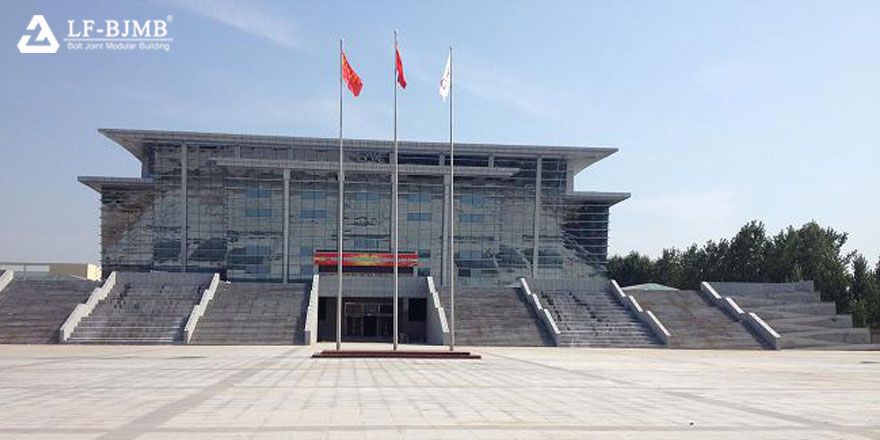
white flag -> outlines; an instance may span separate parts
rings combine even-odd
[[[451,54],[447,57],[447,62],[442,76],[440,81],[439,92],[445,102],[450,93],[451,87]]]

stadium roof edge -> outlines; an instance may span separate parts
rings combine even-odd
[[[146,144],[156,142],[175,142],[184,141],[208,143],[222,143],[245,144],[256,146],[288,146],[295,143],[332,147],[338,145],[338,138],[327,138],[221,133],[105,128],[99,128],[98,132],[126,149],[142,162]],[[618,152],[618,148],[610,147],[594,147],[498,144],[478,143],[455,143],[456,151],[465,154],[486,153],[488,150],[496,154],[522,155],[528,157],[543,156],[564,158],[569,161],[570,168],[576,173],[598,161]],[[399,141],[402,150],[443,153],[448,147],[448,142]],[[348,143],[359,148],[390,148],[391,140],[345,139]]]

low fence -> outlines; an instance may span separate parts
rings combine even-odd
[[[4,290],[7,285],[14,279],[14,270],[5,270],[0,277],[0,294]]]
[[[532,291],[526,279],[522,277],[519,280],[521,289],[517,289],[522,293],[527,303],[531,306],[550,334],[555,346],[559,344],[560,331],[554,319],[548,310],[542,306],[540,300]]]
[[[428,311],[426,319],[426,342],[430,344],[441,345],[450,345],[450,331],[443,307],[432,276],[427,276],[428,302]]]
[[[59,340],[62,344],[69,339],[75,329],[82,320],[90,315],[98,304],[107,297],[116,285],[118,274],[114,271],[108,277],[102,286],[95,289],[93,291],[85,303],[77,305],[65,321],[59,331]]]
[[[643,323],[648,326],[657,338],[665,345],[669,346],[673,336],[670,333],[652,311],[643,309],[634,296],[626,294],[615,280],[610,280],[610,283],[613,295],[622,305],[628,309]]]
[[[757,314],[743,310],[733,299],[728,296],[721,296],[713,285],[708,282],[702,282],[700,288],[700,292],[710,303],[719,308],[734,319],[743,322],[755,333],[759,336],[771,347],[777,350],[781,349],[781,336],[768,324],[761,319]],[[804,287],[808,286],[812,291],[812,281],[800,285],[797,287]],[[792,289],[797,288],[794,283],[792,283]]]
[[[194,306],[192,311],[184,328],[184,342],[188,344],[190,343],[199,320],[204,314],[210,302],[213,298],[220,283],[220,277],[219,273],[215,273],[213,276],[209,285],[203,292],[200,300],[198,304]]]
[[[314,274],[310,291],[305,323],[304,328],[304,343],[307,345],[313,345],[317,343],[318,333],[318,314],[319,300],[320,278],[318,274]]]

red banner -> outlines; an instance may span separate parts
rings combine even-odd
[[[393,253],[363,252],[343,252],[343,266],[350,267],[393,267]],[[314,254],[314,263],[319,266],[337,266],[338,262],[338,252],[334,251],[316,251]],[[417,267],[418,257],[417,253],[411,252],[398,252],[398,267],[409,268]]]

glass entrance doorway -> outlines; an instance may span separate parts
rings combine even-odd
[[[393,333],[393,306],[391,301],[379,300],[353,300],[344,302],[344,334],[347,339],[369,341],[390,341]]]

